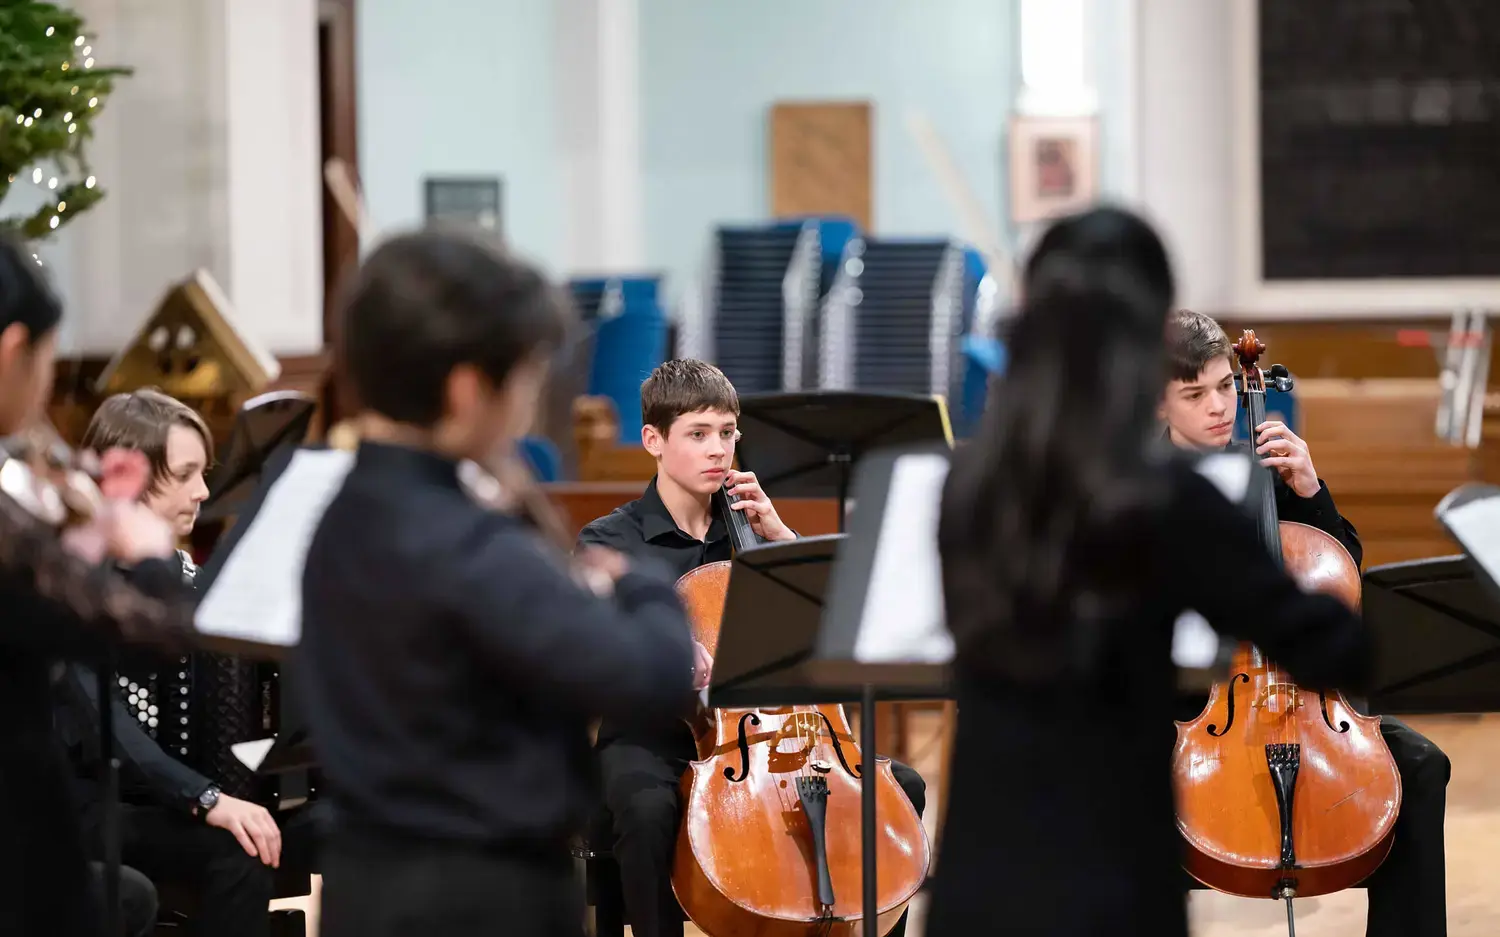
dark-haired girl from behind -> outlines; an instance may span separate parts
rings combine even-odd
[[[1332,598],[1303,593],[1266,553],[1248,516],[1181,456],[1161,445],[1157,411],[1165,382],[1164,328],[1175,290],[1168,254],[1150,226],[1129,212],[1104,208],[1059,220],[1043,236],[1025,267],[1023,308],[1009,326],[1010,361],[971,444],[958,452],[944,490],[939,533],[948,621],[955,637],[959,719],[948,810],[927,930],[933,937],[996,931],[1017,935],[1187,934],[1171,777],[1176,677],[1171,655],[1173,622],[1193,609],[1226,635],[1255,642],[1305,686],[1358,689],[1370,669],[1370,642],[1361,621]]]

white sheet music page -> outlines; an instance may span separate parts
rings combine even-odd
[[[955,645],[946,625],[937,534],[942,490],[949,468],[949,458],[935,454],[916,454],[899,457],[894,465],[854,655],[855,660],[866,663],[945,663],[952,659]]]
[[[1472,500],[1456,508],[1450,508],[1443,514],[1442,521],[1459,541],[1472,559],[1487,572],[1491,579],[1500,582],[1500,495]]]
[[[302,571],[309,543],[329,503],[340,489],[354,462],[354,453],[331,449],[327,450],[298,450],[266,495],[265,500],[225,562],[196,610],[195,625],[202,634],[291,648],[300,642],[301,622]]]

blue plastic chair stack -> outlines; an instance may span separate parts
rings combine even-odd
[[[963,252],[948,240],[901,240],[853,239],[847,247],[839,278],[825,303],[820,354],[822,386],[833,389],[882,390],[944,395],[951,402],[962,389],[962,372],[957,358],[963,323]]]
[[[574,280],[571,285],[576,300],[589,299],[597,293],[600,297],[595,306],[597,328],[593,344],[593,357],[588,394],[611,398],[617,411],[621,443],[637,442],[641,428],[639,391],[642,381],[664,360],[667,349],[668,323],[660,304],[660,276],[619,276],[592,280]]]
[[[569,280],[569,289],[580,317],[584,323],[592,325],[601,317],[601,308],[604,304],[611,280],[604,278],[590,278]]]
[[[784,389],[790,354],[795,357],[796,381],[800,379],[803,342],[801,319],[790,322],[785,285],[790,267],[805,268],[808,280],[801,302],[807,306],[806,316],[816,306],[815,289],[818,255],[816,225],[794,221],[759,227],[722,227],[715,234],[715,283],[712,313],[712,359],[741,393],[772,392]]]

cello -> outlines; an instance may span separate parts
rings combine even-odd
[[[1296,934],[1291,899],[1321,895],[1352,887],[1374,872],[1389,854],[1401,798],[1400,776],[1379,730],[1380,717],[1361,715],[1338,691],[1312,691],[1296,686],[1289,675],[1247,642],[1235,649],[1227,680],[1214,682],[1203,712],[1191,722],[1178,722],[1173,766],[1178,828],[1185,842],[1184,868],[1213,890],[1240,896],[1285,899],[1290,932]],[[1359,568],[1343,545],[1328,533],[1307,525],[1279,520],[1273,495],[1261,499],[1258,521],[1262,541],[1304,590],[1332,595],[1357,612],[1362,604]],[[1266,346],[1248,329],[1234,347],[1241,369],[1241,392],[1252,429],[1265,421],[1266,379],[1282,393],[1292,388],[1288,370],[1277,364],[1264,373],[1257,364]]]
[[[677,840],[672,879],[675,896],[693,922],[709,937],[801,937],[808,934],[854,937],[862,932],[861,795],[866,765],[840,704],[713,710],[697,733],[698,758],[682,779],[683,818]],[[873,758],[878,827],[876,836],[878,933],[885,934],[894,926],[925,879],[931,856],[921,819],[893,776],[888,758]],[[681,576],[676,585],[698,641],[714,655],[730,576],[730,561],[704,565]],[[715,509],[725,521],[735,553],[760,542],[744,513],[728,508],[736,497],[722,488],[714,494]]]

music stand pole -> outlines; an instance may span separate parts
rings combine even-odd
[[[104,858],[104,901],[105,933],[110,937],[121,937],[123,930],[119,893],[120,885],[121,847],[119,827],[119,760],[116,753],[111,701],[116,663],[114,648],[108,648],[97,666],[97,705],[100,721],[100,754],[104,775],[101,835]]]

